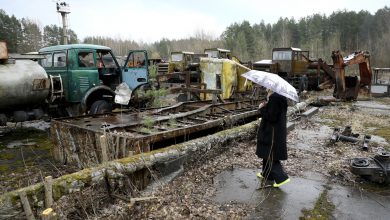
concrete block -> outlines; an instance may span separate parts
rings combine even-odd
[[[165,176],[170,174],[174,172],[179,170],[187,159],[187,155],[183,155],[175,159],[160,163],[156,163],[154,166],[157,171],[159,171],[162,176]]]
[[[310,117],[316,113],[318,112],[319,108],[317,107],[313,107],[301,114],[302,117]]]

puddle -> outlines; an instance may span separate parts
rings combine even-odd
[[[356,107],[357,107],[363,112],[370,113],[368,114],[386,115],[390,115],[390,105],[388,105],[381,103],[373,101],[359,101],[352,105]]]
[[[289,143],[288,145],[295,148],[299,149],[308,150],[318,150],[318,146],[319,147],[323,146],[323,143],[320,141],[327,140],[332,136],[333,130],[327,126],[322,126],[317,129],[305,129],[297,128],[293,131],[296,133],[296,138],[292,139]],[[317,145],[315,144],[318,143]]]
[[[216,194],[213,200],[220,203],[226,203],[230,201],[236,201],[241,203],[245,203],[253,205],[257,207],[255,212],[250,215],[249,219],[274,219],[278,218],[287,219],[298,219],[303,208],[311,209],[317,198],[323,190],[324,188],[321,181],[300,178],[298,177],[290,177],[291,182],[283,186],[278,189],[274,188],[269,188],[257,190],[261,181],[254,174],[258,171],[251,169],[237,168],[232,171],[225,171],[216,176],[215,183],[218,189]]]
[[[336,207],[335,211],[333,212],[333,216],[337,219],[389,219],[390,213],[390,195],[385,196],[373,193],[361,191],[355,188],[351,188],[339,186],[335,186],[328,193],[332,202]]]
[[[19,140],[17,140],[9,142],[6,146],[7,148],[12,149],[23,145],[23,142]]]
[[[353,105],[359,107],[363,107],[377,109],[390,110],[390,106],[379,102],[373,101],[358,101]]]
[[[217,189],[216,195],[211,199],[221,204],[234,201],[251,205],[256,207],[255,211],[249,215],[249,219],[298,219],[302,214],[302,209],[313,209],[315,203],[320,195],[325,189],[325,187],[329,189],[328,194],[328,198],[335,206],[335,210],[331,215],[336,219],[387,219],[390,214],[390,196],[385,193],[381,195],[365,191],[363,192],[355,188],[326,183],[326,181],[321,174],[310,172],[305,172],[302,177],[290,177],[291,182],[279,188],[269,188],[258,190],[260,180],[255,176],[256,170],[241,168],[236,168],[232,171],[228,170],[222,172],[214,178],[214,184]]]

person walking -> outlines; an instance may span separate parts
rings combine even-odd
[[[259,105],[262,117],[257,136],[257,145],[256,154],[258,157],[263,159],[262,172],[255,174],[260,178],[266,181],[274,181],[273,187],[278,187],[289,182],[290,180],[288,176],[285,172],[280,161],[283,160],[287,160],[287,146],[286,142],[287,134],[287,98],[276,93],[269,89],[267,89],[267,102],[264,102]]]

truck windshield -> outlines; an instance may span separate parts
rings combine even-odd
[[[182,61],[183,59],[183,54],[179,53],[174,53],[176,54],[171,54],[171,60],[174,61]]]
[[[212,58],[218,58],[218,51],[205,51],[205,54],[207,54],[207,57]]]
[[[275,60],[292,60],[292,52],[290,51],[273,51],[273,54],[272,59]]]
[[[115,68],[117,67],[115,63],[114,59],[112,55],[109,51],[98,51],[97,56],[98,54],[98,67],[103,68],[101,67],[110,68]]]

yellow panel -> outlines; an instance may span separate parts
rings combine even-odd
[[[202,83],[206,83],[207,85],[206,89],[218,89],[217,86],[217,76],[219,76],[222,71],[222,63],[220,60],[211,58],[202,58],[200,64],[201,75],[201,79]],[[210,94],[206,94],[206,100],[210,100],[212,99],[212,95]],[[204,95],[205,94],[201,94],[201,100],[205,100]]]
[[[253,89],[253,85],[251,81],[248,80],[245,86],[245,78],[241,76],[243,74],[251,70],[249,68],[242,65],[238,63],[236,63],[237,67],[237,71],[238,85],[238,91],[242,92],[247,91],[249,91]]]
[[[222,92],[223,92],[221,97],[224,99],[226,99],[230,98],[233,88],[237,86],[237,82],[236,67],[235,63],[230,60],[226,59],[224,59],[223,62],[223,68],[221,80]]]
[[[201,82],[207,84],[207,89],[221,89],[222,91],[221,98],[226,99],[230,98],[232,94],[233,90],[242,92],[250,90],[253,88],[252,82],[248,81],[245,87],[245,78],[240,75],[250,70],[250,69],[238,63],[228,59],[206,58],[201,58],[200,64],[201,76]],[[201,94],[201,100],[212,100],[212,94],[207,94],[205,99],[204,94]],[[217,81],[218,77],[220,77],[220,88],[218,88]]]

